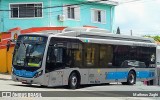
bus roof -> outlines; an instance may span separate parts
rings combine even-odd
[[[89,28],[84,27],[80,28],[68,28],[64,29],[64,30],[62,33],[58,34],[55,35],[64,36],[81,37],[88,38],[103,39],[117,40],[128,41],[140,42],[155,43],[154,39],[150,38],[146,38],[142,37],[134,36],[123,35],[110,33],[108,30],[96,28]]]
[[[144,42],[146,44],[150,44],[146,47],[148,47],[152,45],[154,46],[155,45],[155,41],[151,38],[148,38],[133,36],[122,35],[110,33],[108,30],[96,28],[89,28],[83,27],[81,28],[68,28],[64,29],[61,33],[33,33],[29,35],[39,35],[49,37],[54,37],[71,38],[76,38],[82,41],[83,43],[86,39],[88,40],[92,40],[89,42],[93,42],[97,40],[100,42],[107,42],[107,41],[114,44],[115,43],[120,42],[118,43],[123,43],[123,41],[126,45],[135,43],[140,44],[138,43],[142,44],[138,46],[143,46]],[[25,35],[27,35],[26,33]]]

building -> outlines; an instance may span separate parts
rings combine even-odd
[[[100,0],[0,0],[0,72],[6,73],[5,72],[11,73],[12,55],[12,53],[14,49],[14,43],[10,42],[10,40],[16,39],[18,35],[21,34],[44,31],[52,31],[57,32],[61,31],[66,27],[81,27],[85,26],[90,27],[96,27],[105,29],[111,32],[114,20],[114,8],[117,4],[116,2]]]
[[[63,27],[88,26],[97,27],[105,29],[112,31],[112,28],[114,20],[114,8],[117,4],[117,2],[100,0],[0,0],[0,32],[7,32],[7,31],[16,27],[20,27],[22,29],[26,29],[34,27],[44,27],[63,26]]]

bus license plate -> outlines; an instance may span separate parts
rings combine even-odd
[[[28,82],[26,80],[22,80],[22,84],[23,82],[24,84]]]

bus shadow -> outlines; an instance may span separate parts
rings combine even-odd
[[[44,89],[42,88],[47,89],[68,89],[67,86],[58,86],[50,87],[37,85],[33,85],[21,84],[9,84],[13,86],[19,86],[17,87],[21,86],[19,87],[26,87],[37,88],[41,88]]]
[[[37,88],[41,88],[44,89],[42,88],[47,89],[63,89],[72,90],[67,87],[69,86],[58,86],[50,87],[37,85],[33,85],[21,84],[9,84],[13,86],[19,86],[17,87],[21,86],[19,87],[26,87]],[[122,85],[120,84],[111,84],[106,83],[102,84],[91,84],[81,85],[78,89],[88,88],[89,87],[102,86],[107,86],[118,85]]]
[[[81,84],[80,89],[85,88],[98,86],[107,86],[118,85],[122,85],[120,84],[114,84],[105,83],[101,84],[90,84],[82,85]]]

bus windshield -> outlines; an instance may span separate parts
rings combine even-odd
[[[34,67],[40,67],[42,62],[44,52],[46,45],[46,37],[28,36],[23,36],[19,37],[19,38],[16,44],[13,58],[13,65],[16,66]]]

